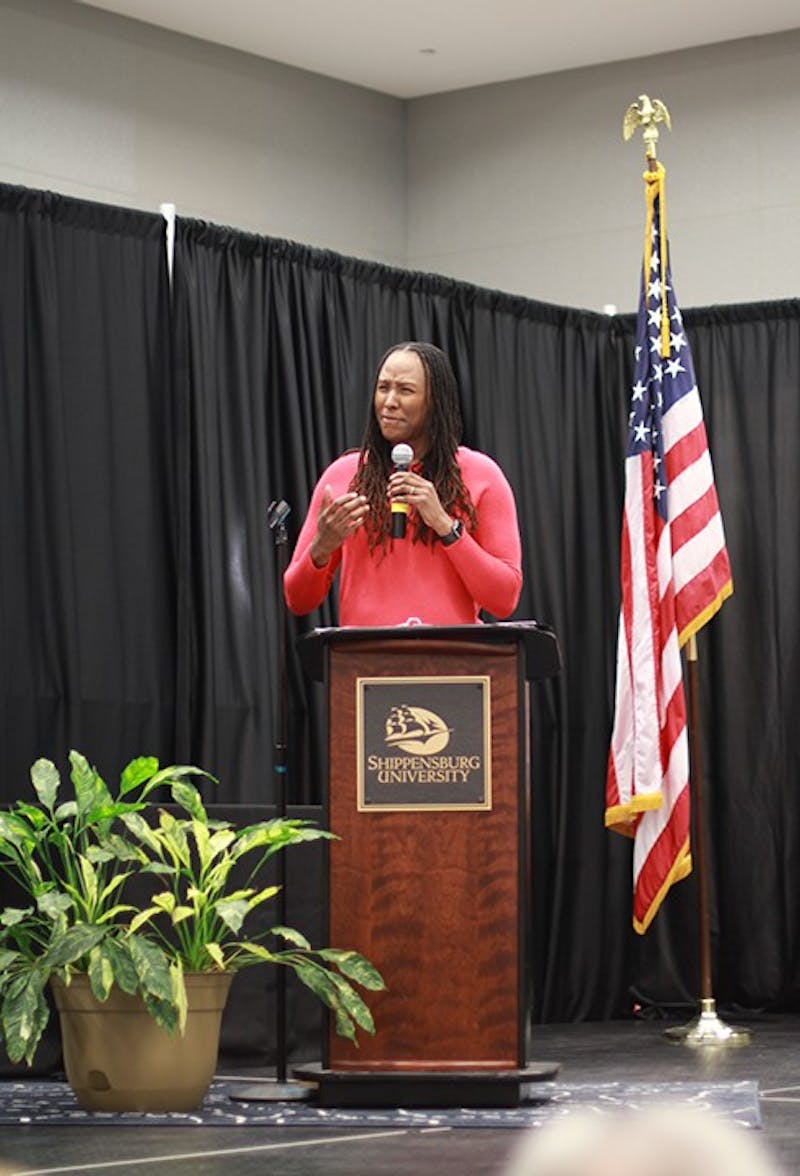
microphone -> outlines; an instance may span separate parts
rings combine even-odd
[[[392,524],[392,539],[405,539],[406,523],[409,507],[407,503],[403,503],[393,500],[391,504]],[[409,468],[414,458],[413,448],[406,443],[398,443],[391,449],[391,458],[395,471],[403,471]]]

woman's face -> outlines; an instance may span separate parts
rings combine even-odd
[[[415,351],[399,350],[390,354],[379,371],[374,394],[374,410],[382,436],[392,446],[399,442],[405,442],[413,448],[415,460],[423,458],[427,445],[427,428],[429,408],[426,374],[421,358]]]

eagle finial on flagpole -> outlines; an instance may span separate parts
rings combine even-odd
[[[642,127],[645,144],[645,152],[648,160],[656,160],[656,145],[659,135],[657,123],[664,122],[667,128],[671,130],[671,124],[669,112],[665,104],[660,99],[651,99],[646,95],[640,95],[637,101],[632,103],[625,112],[623,123],[623,136],[626,141],[630,139],[638,127]]]

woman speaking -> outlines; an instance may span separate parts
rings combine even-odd
[[[513,491],[498,465],[487,455],[461,445],[461,416],[455,376],[446,353],[427,342],[403,342],[391,347],[379,363],[361,450],[344,453],[327,468],[317,484],[284,579],[285,598],[291,611],[301,616],[322,604],[339,569],[339,622],[345,626],[386,626],[408,624],[452,625],[478,622],[481,610],[499,619],[509,616],[517,605],[522,584],[520,539]]]

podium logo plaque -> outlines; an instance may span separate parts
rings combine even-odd
[[[490,676],[408,677],[364,677],[356,679],[357,785],[357,806],[359,811],[491,810]]]

